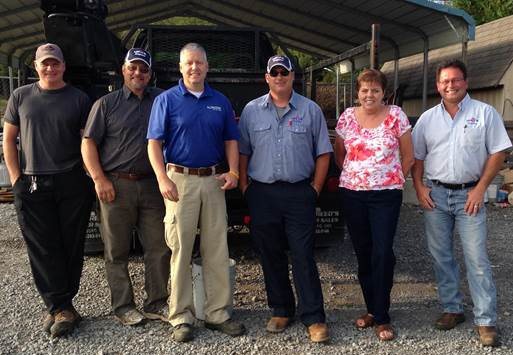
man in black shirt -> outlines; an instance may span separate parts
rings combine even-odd
[[[147,86],[151,77],[151,55],[142,49],[132,48],[128,53],[122,68],[124,83],[122,88],[99,99],[93,106],[86,125],[82,146],[82,152],[85,164],[94,182],[100,205],[101,233],[105,247],[104,252],[106,272],[111,294],[111,303],[116,318],[124,325],[137,325],[145,318],[167,320],[168,313],[167,300],[168,294],[167,287],[170,265],[170,251],[165,242],[163,225],[165,207],[157,182],[148,158],[146,135],[149,117],[154,99],[163,90]],[[138,311],[134,302],[132,286],[128,270],[128,258],[133,228],[136,228],[144,250],[146,300],[145,300],[142,314]]]
[[[73,306],[72,299],[78,293],[83,263],[84,238],[93,199],[92,183],[83,170],[80,152],[81,131],[85,124],[90,107],[90,101],[84,93],[64,82],[65,63],[60,48],[53,44],[44,44],[37,49],[34,64],[40,81],[16,89],[10,97],[5,114],[3,150],[15,198],[15,204],[21,231],[27,246],[29,259],[35,284],[48,310],[42,327],[53,336],[60,336],[71,332],[81,318]],[[15,143],[18,136],[21,140],[19,153]]]

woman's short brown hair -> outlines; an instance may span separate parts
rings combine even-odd
[[[379,70],[375,69],[364,69],[359,75],[357,79],[356,87],[356,91],[359,91],[362,82],[374,82],[380,84],[381,88],[382,88],[383,92],[385,92],[387,85],[387,79],[385,75]]]

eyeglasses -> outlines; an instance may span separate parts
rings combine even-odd
[[[150,69],[146,66],[140,65],[127,65],[126,68],[128,71],[133,72],[135,72],[138,68],[139,72],[144,73],[144,74],[149,73]]]
[[[448,79],[439,81],[440,84],[444,86],[446,86],[450,83],[454,85],[454,84],[458,84],[466,79],[460,78],[455,78],[453,79]]]
[[[271,77],[278,77],[276,76],[280,75],[284,77],[287,77],[289,75],[290,71],[286,69],[276,70],[278,69],[272,69],[269,74],[270,74]]]

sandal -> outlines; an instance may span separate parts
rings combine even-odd
[[[358,329],[364,329],[370,327],[374,325],[374,318],[372,314],[368,313],[365,314],[356,319],[355,324]]]
[[[390,341],[394,339],[395,338],[395,334],[393,329],[390,324],[382,324],[380,325],[376,325],[375,330],[376,335],[380,341]],[[386,332],[390,333],[388,334],[384,333]]]

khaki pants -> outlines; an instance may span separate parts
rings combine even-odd
[[[129,310],[135,308],[132,285],[128,270],[128,260],[133,228],[136,227],[144,250],[145,280],[145,290],[147,295],[143,307],[145,311],[156,311],[164,305],[168,296],[167,286],[169,277],[169,268],[170,252],[166,245],[164,237],[164,227],[162,221],[164,214],[164,206],[156,178],[151,178],[134,181],[110,176],[116,192],[115,200],[110,203],[100,203],[101,218],[100,229],[105,248],[104,253],[106,273],[111,295],[111,302],[114,313],[120,315]]]
[[[229,263],[227,241],[227,218],[224,191],[220,189],[222,183],[213,176],[203,177],[168,171],[168,177],[176,184],[179,196],[179,202],[173,202],[165,199],[166,213],[164,220],[166,241],[172,252],[171,259],[171,293],[169,299],[169,321],[174,326],[184,323],[192,324],[194,320],[194,311],[192,289],[191,259],[198,223],[201,231],[200,249],[205,293],[206,297],[204,309],[206,322],[218,324],[223,322],[229,318],[227,308],[231,302],[229,278]]]

